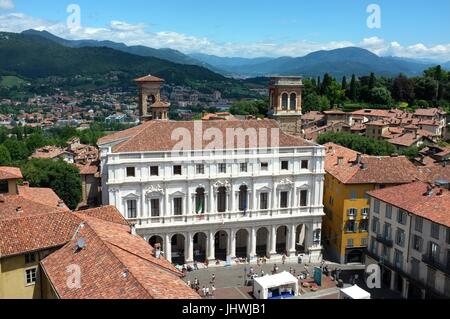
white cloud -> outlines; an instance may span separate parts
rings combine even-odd
[[[352,46],[358,46],[367,49],[376,54],[383,56],[389,55],[403,57],[432,59],[442,61],[450,61],[450,43],[431,46],[420,43],[405,46],[396,41],[389,42],[384,39],[376,37],[366,38],[357,43],[350,41],[334,41],[323,43],[300,40],[286,43],[279,43],[272,39],[262,42],[245,43],[229,42],[216,42],[204,37],[199,37],[171,31],[151,32],[146,24],[133,24],[123,21],[111,21],[108,26],[101,28],[84,27],[74,30],[69,30],[64,22],[53,22],[25,15],[21,13],[0,14],[0,31],[19,32],[28,29],[45,30],[63,38],[72,39],[84,39],[107,40],[126,43],[128,45],[142,45],[157,48],[171,48],[186,53],[199,52],[221,56],[259,57],[264,56],[302,56],[318,50],[328,50]]]
[[[12,0],[0,0],[0,9],[9,10],[14,9],[15,6]]]

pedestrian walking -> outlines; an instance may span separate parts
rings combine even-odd
[[[206,297],[206,288],[207,287],[203,286],[202,291],[203,296]]]
[[[187,287],[188,285],[191,289],[192,287],[190,280],[187,281]]]
[[[209,287],[206,287],[205,292],[205,296],[208,298],[210,294],[210,292]]]
[[[212,276],[210,282],[212,284],[216,283],[215,282],[215,278],[216,280],[215,274],[212,274]]]
[[[212,285],[211,290],[211,296],[214,298],[215,293],[216,289],[214,285]]]
[[[286,261],[286,254],[283,254],[282,259],[282,264],[284,265]]]
[[[200,269],[198,267],[197,261],[194,261],[194,269],[196,270]]]

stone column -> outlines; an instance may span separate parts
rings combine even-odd
[[[294,224],[289,226],[289,243],[288,252],[290,256],[295,256],[296,250],[296,225]]]
[[[229,246],[227,250],[228,256],[232,257],[230,258],[235,258],[236,256],[236,231],[233,229],[232,229],[229,234],[228,241],[228,246]]]
[[[271,226],[270,233],[270,248],[269,255],[271,256],[276,254],[276,236],[277,230],[276,226]]]
[[[168,217],[172,215],[172,213],[170,209],[169,198],[169,196],[167,190],[164,193],[164,208],[162,213],[161,216],[166,217]]]
[[[170,262],[172,261],[171,250],[171,239],[169,234],[165,234],[164,241],[164,245],[163,243],[164,249],[164,255],[166,259]]]
[[[214,231],[210,231],[208,235],[208,249],[207,260],[212,263],[216,262],[215,261],[215,235]]]
[[[252,227],[249,235],[251,244],[249,256],[250,256],[250,260],[254,259],[256,255],[257,236],[256,232],[256,228]]]
[[[139,218],[144,218],[145,216],[145,192],[144,187],[141,187],[141,199],[140,208],[139,215],[138,213]]]
[[[215,193],[214,190],[213,185],[214,184],[210,183],[209,200],[209,213],[212,214],[213,214],[215,210],[214,209],[214,197]]]
[[[191,233],[186,233],[185,244],[185,262],[187,263],[191,263],[194,261],[193,258],[193,234]]]

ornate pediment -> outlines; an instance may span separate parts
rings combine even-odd
[[[291,188],[294,186],[294,182],[288,178],[282,178],[278,183],[278,188],[282,188],[286,189]]]
[[[227,180],[219,181],[221,180],[217,181],[213,184],[213,186],[216,192],[219,188],[224,187],[228,190],[231,188],[231,185],[229,181]]]
[[[158,185],[152,185],[147,188],[145,194],[146,192],[146,196],[156,196],[163,195],[164,193],[164,189],[160,186],[162,185],[156,184]]]

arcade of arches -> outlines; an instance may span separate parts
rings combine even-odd
[[[315,231],[313,230],[312,223],[306,224],[298,224],[271,226],[263,226],[233,229],[224,229],[161,234],[157,234],[143,237],[152,245],[158,244],[164,256],[175,264],[179,264],[190,263],[194,261],[203,262],[207,260],[211,262],[231,260],[235,258],[245,258],[253,260],[257,257],[267,256],[267,257],[285,254],[290,257],[307,252],[309,248],[317,244],[317,239],[314,238]],[[171,245],[167,245],[168,241]]]

